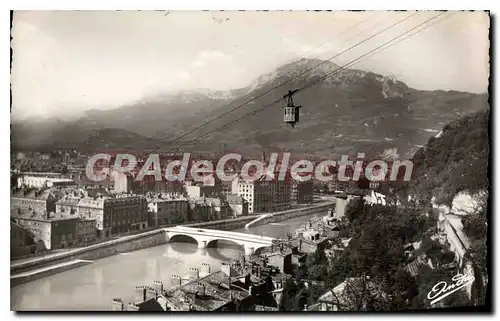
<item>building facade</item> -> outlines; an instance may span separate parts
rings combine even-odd
[[[307,181],[303,181],[292,180],[290,200],[291,204],[305,204],[313,202],[313,193],[314,189],[312,180]]]
[[[76,185],[72,179],[62,177],[62,176],[54,174],[50,175],[44,175],[42,172],[38,175],[25,175],[18,177],[18,187],[22,187],[41,188],[56,186]]]
[[[180,224],[188,221],[188,200],[183,197],[176,198],[166,197],[160,197],[156,198],[148,199],[148,226],[158,227],[163,225]]]
[[[147,202],[146,198],[142,196],[130,195],[125,194],[112,197],[108,196],[101,196],[93,198],[87,197],[82,198],[78,204],[78,214],[86,218],[91,218],[96,220],[97,238],[106,238],[116,236],[122,234],[147,228],[148,215],[147,212]]]
[[[23,189],[25,190],[20,190],[12,194],[11,199],[11,210],[16,209],[20,211],[33,211],[41,213],[46,211],[47,213],[56,211],[56,203],[61,197],[60,193],[57,192],[50,189],[46,189],[42,190],[38,189],[33,189],[29,190]]]
[[[95,242],[97,238],[96,220],[92,218],[84,218],[82,217],[77,220],[76,225],[76,244],[83,244]]]
[[[248,202],[248,213],[261,213],[279,211],[288,209],[291,207],[290,198],[290,185],[288,180],[281,181],[276,179],[267,179],[267,176],[263,176],[255,180],[246,180],[242,178],[237,178],[233,181],[232,190],[232,194],[236,194],[244,199]]]
[[[77,217],[69,217],[53,214],[55,213],[41,215],[37,215],[28,213],[24,213],[15,218],[17,223],[18,224],[29,231],[35,238],[43,241],[46,249],[50,250],[70,247],[76,244],[76,227],[78,219]]]
[[[11,222],[10,227],[11,228],[10,235],[11,248],[22,247],[33,244],[33,238],[31,234],[28,230],[17,224],[13,222]]]
[[[245,199],[238,195],[230,194],[226,194],[225,196],[231,211],[230,215],[234,217],[245,216],[243,215],[248,215],[249,211],[249,206],[248,201],[245,200]]]

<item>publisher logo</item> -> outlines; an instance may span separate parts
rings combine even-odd
[[[464,274],[459,274],[455,275],[452,279],[453,283],[452,282],[449,286],[446,282],[442,281],[434,285],[434,286],[427,296],[428,299],[431,300],[431,305],[436,303],[453,293],[466,286],[474,282],[475,278],[472,274],[472,270],[470,269]]]

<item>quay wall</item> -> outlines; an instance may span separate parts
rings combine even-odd
[[[156,230],[144,232],[107,241],[57,254],[18,263],[12,263],[10,271],[12,275],[78,259],[83,260],[95,260],[113,255],[156,246],[167,243],[167,238],[164,230],[161,228]],[[318,205],[293,209],[281,212],[272,213],[272,216],[256,223],[254,226],[281,221],[296,217],[312,214],[323,210],[326,212],[331,207],[333,203],[329,202]],[[187,224],[182,225],[188,227],[197,227],[211,229],[228,230],[233,230],[245,227],[246,224],[256,219],[260,215],[250,215],[242,217],[217,221]]]
[[[289,210],[280,212],[273,213],[266,217],[256,221],[252,223],[249,227],[257,226],[272,223],[278,222],[290,219],[297,217],[309,215],[317,213],[323,211],[326,216],[328,211],[328,210],[336,205],[333,200],[332,202],[328,202],[317,205],[299,208]]]
[[[76,262],[72,264],[56,266],[53,268],[33,273],[28,275],[24,275],[16,277],[11,277],[10,281],[11,287],[21,284],[29,282],[45,277],[66,271],[85,265],[92,263],[88,261],[79,261],[81,262]]]
[[[167,242],[166,236],[164,230],[161,229],[142,233],[96,244],[90,246],[69,251],[58,254],[37,259],[18,263],[11,264],[11,275],[43,267],[78,259],[87,260],[94,260],[120,253],[123,253],[164,244]]]

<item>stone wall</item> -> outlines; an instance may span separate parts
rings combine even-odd
[[[87,260],[95,260],[113,255],[151,247],[167,243],[167,238],[163,229],[159,229],[125,237],[115,240],[108,241],[58,254],[25,262],[11,264],[11,275],[47,266],[78,259]],[[197,227],[210,229],[229,230],[235,230],[243,227],[248,223],[255,219],[259,215],[250,215],[245,217],[216,221],[183,225],[187,227]],[[329,202],[325,204],[280,212],[273,214],[271,222],[277,222],[296,217],[313,214],[319,211],[325,211],[325,216],[328,209],[334,204]],[[267,219],[262,221],[262,224],[266,224]]]
[[[77,259],[88,260],[94,260],[120,253],[123,253],[164,244],[166,243],[166,236],[164,230],[155,230],[114,240],[101,243],[51,256],[17,264],[11,264],[11,275],[14,274],[68,261]]]
[[[270,214],[269,216],[261,220],[251,224],[252,227],[266,224],[278,222],[301,216],[311,215],[320,212],[324,212],[325,215],[327,215],[329,209],[335,206],[335,202],[332,201],[319,205],[304,207],[299,208]]]
[[[241,228],[245,226],[249,222],[255,219],[257,215],[248,216],[232,219],[208,222],[197,223],[184,225],[182,226],[189,227],[197,227],[209,229],[228,230],[233,230]]]
[[[61,266],[57,266],[52,269],[50,269],[27,275],[14,278],[11,278],[10,282],[11,286],[15,286],[21,284],[29,282],[45,277],[66,271],[91,263],[92,262],[81,261],[66,265]]]

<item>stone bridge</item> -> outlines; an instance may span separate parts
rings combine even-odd
[[[167,241],[169,241],[174,237],[179,235],[188,236],[196,240],[198,244],[198,248],[206,248],[212,242],[216,242],[220,240],[229,241],[236,243],[243,247],[246,255],[251,255],[257,250],[265,247],[269,247],[278,242],[278,239],[258,235],[226,231],[209,229],[193,228],[181,226],[164,228],[165,234],[166,232]]]

